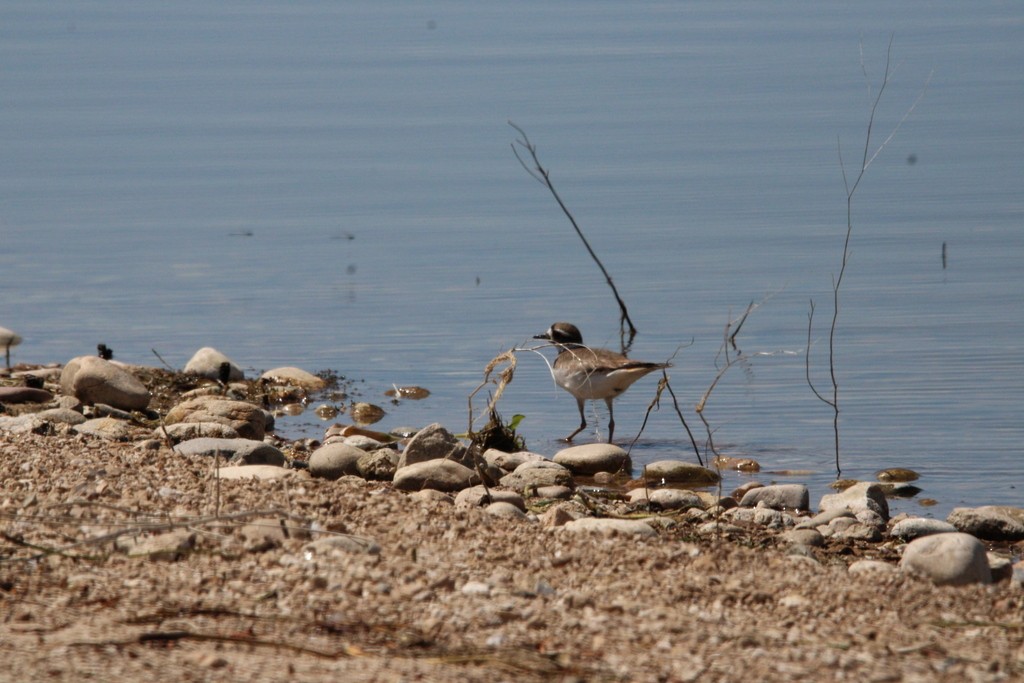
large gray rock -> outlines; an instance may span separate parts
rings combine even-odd
[[[437,459],[448,459],[470,467],[472,463],[465,445],[441,424],[433,423],[423,428],[412,437],[399,458],[398,467],[400,469],[414,464]]]
[[[313,451],[309,458],[309,471],[312,476],[331,480],[335,480],[345,475],[359,475],[358,462],[366,453],[360,449],[342,442],[335,442],[320,447]]]
[[[662,460],[645,465],[643,473],[648,481],[657,482],[698,485],[705,484],[715,484],[721,479],[715,471],[693,464],[678,460]]]
[[[601,472],[617,473],[621,471],[627,473],[631,470],[631,461],[625,450],[613,444],[603,443],[592,443],[563,449],[554,456],[554,462],[565,467],[575,475],[591,475]]]
[[[531,462],[541,461],[547,459],[542,455],[526,451],[520,451],[511,453],[507,453],[496,449],[489,449],[483,453],[483,457],[486,463],[497,467],[508,472],[514,471],[517,467],[526,462]]]
[[[235,465],[264,465],[283,466],[287,461],[282,451],[271,445],[263,442],[246,439],[197,438],[181,442],[173,447],[174,452],[187,455],[219,456],[228,460]]]
[[[877,514],[883,522],[888,520],[889,516],[888,504],[881,486],[873,482],[860,482],[839,493],[826,495],[821,498],[818,509],[823,512],[846,509],[859,516],[859,513],[867,511]]]
[[[1010,506],[983,506],[976,508],[955,508],[947,518],[948,522],[961,531],[983,539],[995,541],[1016,541],[1024,539],[1024,509]]]
[[[264,436],[266,428],[266,417],[262,409],[250,403],[225,399],[215,396],[201,396],[180,403],[172,408],[165,418],[165,424],[214,422],[226,425],[234,429],[243,439],[261,440]]]
[[[219,379],[221,364],[227,362],[230,367],[228,381],[238,381],[244,379],[244,372],[229,357],[212,347],[204,347],[195,352],[184,368],[183,372],[195,374],[202,377],[215,380]]]
[[[395,474],[393,482],[395,488],[408,491],[415,491],[428,488],[446,492],[462,490],[479,483],[479,477],[474,471],[452,460],[446,459],[435,459],[398,468]]]
[[[974,583],[988,584],[993,581],[984,545],[975,537],[964,533],[944,533],[926,536],[915,540],[908,544],[899,563],[900,569],[906,572],[925,576],[938,585],[964,585]]]
[[[70,360],[62,370],[60,382],[62,393],[75,397],[87,405],[104,404],[123,410],[143,410],[149,405],[150,395],[146,386],[127,370],[119,365],[95,356],[83,356]]]
[[[756,507],[760,502],[768,507],[779,510],[799,510],[803,511],[809,509],[809,493],[807,487],[801,484],[784,484],[758,487],[747,491],[740,501],[740,507]]]

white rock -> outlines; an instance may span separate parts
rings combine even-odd
[[[645,536],[655,536],[656,532],[651,526],[642,520],[634,520],[584,517],[567,523],[559,528],[567,532],[601,533],[608,535],[615,534]]]
[[[741,507],[756,507],[760,502],[775,510],[809,510],[809,492],[806,486],[801,484],[782,484],[756,487],[746,491],[740,502]]]
[[[75,397],[87,405],[104,404],[127,411],[143,410],[149,405],[150,397],[148,389],[136,377],[119,365],[95,356],[83,356],[70,360],[63,369],[60,382],[63,394]]]
[[[974,583],[988,584],[992,582],[991,571],[987,559],[985,546],[976,538],[968,534],[960,533],[941,533],[918,538],[906,546],[899,564],[901,571],[925,576],[938,585],[964,585]]]
[[[367,453],[360,449],[343,442],[335,442],[320,447],[313,451],[308,460],[310,473],[313,477],[335,480],[345,475],[359,475],[358,462]]]
[[[950,524],[940,520],[925,518],[907,518],[893,525],[889,532],[890,536],[908,541],[917,538],[938,533],[945,533],[956,532],[957,528]]]
[[[400,490],[413,491],[427,488],[436,489],[440,491],[458,491],[478,483],[479,478],[476,472],[454,461],[446,459],[433,459],[425,462],[421,462],[399,468],[395,473],[393,483],[395,488]]]
[[[230,367],[228,381],[238,381],[244,379],[244,372],[229,357],[212,347],[204,347],[195,352],[184,368],[183,372],[195,374],[210,379],[216,380],[220,378],[220,368],[222,363],[228,363]]]
[[[652,503],[664,510],[699,508],[703,507],[701,499],[691,491],[670,488],[652,489],[637,488],[629,491],[626,495],[630,503]]]
[[[821,498],[819,508],[822,512],[846,509],[855,514],[865,510],[877,513],[883,522],[889,518],[888,504],[881,486],[873,482],[860,482],[839,493],[826,495]]]
[[[296,367],[287,366],[266,371],[261,375],[261,379],[266,379],[274,383],[295,386],[312,391],[317,391],[324,388],[326,384],[325,380],[309,372]]]

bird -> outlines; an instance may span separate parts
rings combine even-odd
[[[609,411],[609,444],[612,440],[614,432],[613,399],[624,392],[635,382],[649,373],[670,367],[671,363],[661,363],[637,361],[607,349],[591,348],[583,344],[582,336],[576,325],[566,322],[556,322],[543,334],[535,335],[534,339],[548,340],[558,348],[559,352],[551,367],[554,382],[576,398],[581,420],[580,427],[562,440],[569,442],[587,426],[584,410],[585,400],[604,399]]]

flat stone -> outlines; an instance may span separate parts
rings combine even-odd
[[[930,535],[916,539],[906,546],[899,566],[902,571],[927,577],[938,585],[965,585],[975,583],[988,584],[992,583],[992,575],[987,559],[985,546],[974,536],[963,533],[945,533]]]
[[[173,447],[174,452],[185,455],[220,456],[237,465],[265,465],[282,466],[286,463],[286,459],[282,451],[271,445],[263,442],[247,439],[225,439],[204,437],[181,442]]]
[[[352,554],[365,554],[376,555],[380,553],[381,549],[378,543],[371,539],[348,535],[330,535],[314,540],[303,547],[304,551],[315,556],[342,556]]]
[[[232,428],[244,439],[260,440],[264,437],[267,426],[267,417],[261,408],[248,402],[226,399],[215,396],[201,396],[184,401],[174,406],[165,417],[165,424],[214,422],[226,425]]]
[[[873,574],[892,574],[899,571],[898,567],[892,564],[878,560],[865,559],[856,561],[850,564],[847,571],[852,576],[869,576]]]
[[[574,487],[574,481],[571,473],[564,467],[550,461],[525,462],[513,472],[501,478],[499,482],[502,487],[518,491],[535,487],[539,489],[544,487],[555,486]]]
[[[522,496],[518,492],[495,488],[487,489],[482,484],[461,490],[455,498],[455,507],[483,507],[496,502],[504,502],[512,504],[522,511],[526,510],[525,503]]]
[[[947,533],[959,531],[956,527],[944,521],[926,518],[908,518],[893,525],[889,532],[890,536],[908,541],[921,537],[938,533]]]
[[[427,488],[443,491],[458,491],[479,483],[479,477],[474,471],[452,460],[441,458],[418,463],[398,468],[394,477],[393,484],[396,489],[409,491],[413,491]]]
[[[837,509],[825,511],[818,514],[797,524],[797,528],[807,528],[816,529],[822,526],[826,526],[836,519],[841,518],[856,519],[853,513],[848,508],[837,508]]]
[[[483,457],[486,463],[500,468],[508,472],[514,471],[517,467],[526,462],[546,460],[543,455],[526,451],[520,451],[512,453],[508,453],[494,449],[489,449],[483,453]]]
[[[0,416],[0,431],[16,434],[41,433],[48,430],[48,423],[34,414],[27,414],[18,416]]]
[[[572,495],[572,489],[567,486],[555,486],[542,486],[537,488],[533,491],[538,498],[562,500],[568,500]]]
[[[757,487],[749,490],[745,493],[740,501],[740,507],[755,507],[760,503],[777,510],[809,510],[809,492],[806,486],[801,484],[782,484]]]
[[[54,408],[45,410],[33,414],[38,418],[46,421],[50,423],[74,425],[81,424],[86,421],[86,417],[80,412],[67,408]]]
[[[558,528],[566,532],[579,533],[598,533],[606,535],[642,536],[647,537],[656,535],[655,529],[642,520],[634,520],[603,518],[584,517],[566,523]]]
[[[229,439],[240,438],[238,432],[231,426],[217,422],[184,422],[154,428],[152,437],[163,440],[169,437],[173,443],[200,438],[222,438]]]
[[[691,491],[669,488],[651,489],[637,488],[627,492],[626,496],[630,503],[640,503],[649,502],[664,510],[670,510],[694,508],[703,508],[702,500]]]
[[[1018,507],[1004,506],[984,506],[975,508],[955,508],[947,518],[948,522],[961,531],[986,540],[999,541],[1013,541],[1024,540],[1024,509]]]
[[[313,477],[335,480],[345,475],[359,475],[358,462],[367,453],[344,442],[335,442],[320,447],[313,451],[309,458],[309,472]]]
[[[143,410],[149,405],[150,395],[144,384],[122,366],[95,356],[82,356],[73,359],[67,363],[62,371],[60,383],[62,392],[67,395],[75,397],[87,405],[100,403],[124,410]]]
[[[183,558],[195,547],[196,533],[183,528],[176,530],[151,536],[138,537],[122,536],[115,541],[115,546],[130,557],[146,557],[153,560],[175,561]]]
[[[716,471],[680,460],[661,460],[645,465],[643,475],[650,481],[680,484],[702,485],[715,484],[721,479]]]
[[[819,504],[819,510],[824,511],[847,509],[856,514],[862,511],[867,510],[878,514],[883,522],[887,521],[889,517],[888,505],[882,489],[876,482],[860,482],[839,493],[824,495]]]
[[[102,417],[85,421],[72,427],[73,431],[77,433],[101,438],[112,441],[132,441],[138,432],[126,421],[108,417]]]
[[[239,465],[217,468],[217,477],[223,480],[274,480],[294,476],[297,471],[278,466],[268,465]]]
[[[222,363],[228,363],[230,367],[228,381],[239,381],[244,379],[244,372],[226,355],[212,347],[203,347],[196,351],[184,368],[182,372],[193,374],[217,381],[220,377],[220,368]]]
[[[553,458],[554,462],[565,467],[575,475],[591,475],[601,472],[615,473],[620,472],[629,472],[631,468],[630,460],[625,450],[613,444],[601,443],[594,443],[566,448],[558,452]]]
[[[52,393],[43,389],[20,386],[0,386],[0,404],[43,403],[50,401],[53,397]]]
[[[311,391],[318,391],[322,389],[326,386],[326,381],[319,377],[309,372],[296,367],[287,366],[265,371],[260,377],[273,383],[299,387]]]

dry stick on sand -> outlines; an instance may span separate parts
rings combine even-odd
[[[850,242],[852,231],[852,214],[853,198],[868,168],[892,139],[923,97],[931,77],[930,73],[920,94],[881,144],[872,151],[871,147],[872,135],[877,109],[894,70],[891,63],[892,49],[894,37],[890,36],[886,57],[884,75],[877,94],[873,100],[866,130],[862,158],[858,173],[851,186],[843,159],[840,141],[837,136],[837,150],[841,172],[847,196],[847,226],[838,276],[833,276],[833,311],[829,333],[829,374],[832,388],[830,397],[823,395],[812,383],[810,368],[810,348],[815,307],[813,299],[810,300],[807,333],[807,346],[805,354],[805,372],[807,384],[816,397],[832,409],[836,473],[837,478],[841,476],[839,419],[840,411],[838,396],[839,391],[835,363],[835,341],[839,307],[839,292],[848,263]],[[867,78],[862,55],[861,62],[862,70]]]
[[[572,214],[564,203],[551,181],[549,171],[540,164],[536,151],[536,147],[529,140],[524,130],[509,120],[508,124],[519,133],[521,138],[510,144],[517,159],[528,173],[548,189],[568,219],[590,255],[601,271],[616,300],[620,310],[620,345],[625,356],[637,333],[636,329],[629,315],[625,304],[619,294],[611,277],[587,240]],[[527,151],[532,159],[533,167],[527,165],[517,149],[517,145]],[[625,329],[628,324],[629,332],[627,341]]]

